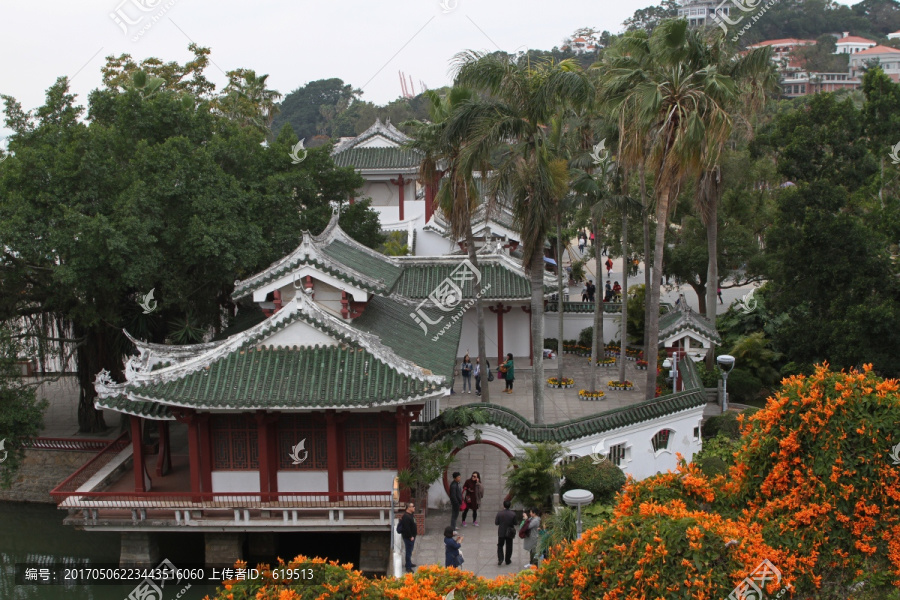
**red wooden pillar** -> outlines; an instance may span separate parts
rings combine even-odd
[[[213,492],[211,476],[213,452],[209,420],[210,418],[210,413],[202,413],[197,415],[198,429],[199,474],[198,472],[200,490],[204,492]]]
[[[498,334],[497,332],[498,344],[498,366],[504,362],[503,341],[503,314],[507,313],[511,310],[511,306],[504,306],[502,302],[494,306],[487,307],[493,312],[497,314],[497,326]]]
[[[326,444],[327,452],[328,488],[330,501],[335,502],[341,498],[337,495],[342,491],[343,476],[342,478],[340,455],[341,452],[338,428],[338,420],[334,410],[329,410],[325,413],[327,440]]]
[[[144,451],[142,440],[142,419],[133,415],[130,416],[131,434],[131,438],[133,449],[133,464],[135,488],[135,492],[144,492],[148,491],[145,482],[146,473]]]
[[[530,365],[533,366],[534,359],[533,346],[533,334],[531,326],[532,324],[531,306],[521,306],[523,311],[529,314],[529,349]],[[559,310],[562,310],[562,304],[560,300],[559,306]]]
[[[392,179],[389,181],[399,187],[399,221],[404,221],[405,184],[410,180],[405,179],[401,173],[397,179]]]
[[[276,290],[273,292],[273,296],[274,312],[276,313],[281,310],[282,306],[283,306],[282,301],[281,294],[280,290]]]
[[[278,465],[277,446],[277,414],[267,414],[259,411],[255,416],[257,421],[259,469],[261,500],[265,501],[273,500],[278,491],[277,478]]]
[[[435,206],[434,205],[437,191],[440,185],[440,181],[443,175],[443,171],[437,171],[432,181],[426,183],[425,188],[425,199],[426,203],[425,212],[425,222],[428,223],[431,219],[434,213]]]
[[[202,492],[201,479],[200,473],[201,469],[200,460],[200,445],[199,424],[195,414],[188,416],[187,422],[188,426],[189,456],[191,490],[194,494]],[[199,501],[199,497],[195,497],[195,501]]]
[[[412,418],[410,414],[405,407],[398,407],[395,417],[396,421],[397,470],[399,472],[409,467],[409,441],[410,429],[409,425]],[[409,502],[409,490],[402,489],[400,499],[401,502]]]
[[[156,470],[156,475],[161,477],[167,475],[171,470],[171,452],[169,430],[169,425],[168,421],[158,421],[159,441],[159,447]]]

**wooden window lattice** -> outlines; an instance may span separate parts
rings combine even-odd
[[[659,431],[653,436],[652,441],[654,452],[657,452],[661,450],[667,449],[670,437],[672,431],[668,429],[664,429]]]
[[[256,470],[259,464],[258,449],[258,434],[255,422],[242,415],[213,415],[210,422],[213,448],[213,470]]]

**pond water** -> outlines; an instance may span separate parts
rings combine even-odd
[[[89,585],[47,585],[31,583],[16,584],[17,564],[48,568],[54,565],[72,568],[109,567],[118,565],[120,541],[119,534],[80,531],[62,524],[66,513],[51,505],[0,502],[0,600],[199,600],[215,593],[215,586],[195,583],[185,590],[187,584],[168,582],[160,587],[156,581],[157,593],[134,592],[143,582],[132,582],[126,585],[93,584]],[[201,547],[197,550],[188,548],[189,556],[203,551]],[[19,567],[20,578],[24,576],[23,567]],[[175,565],[181,567],[183,563],[173,559]],[[166,552],[161,542],[161,552]],[[144,590],[154,589],[145,585]],[[197,566],[195,560],[190,566]]]

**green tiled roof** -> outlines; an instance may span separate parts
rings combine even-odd
[[[360,279],[352,273],[329,264],[324,264],[320,261],[313,259],[305,258],[287,262],[261,279],[238,286],[232,294],[232,298],[236,300],[249,295],[258,289],[282,277],[303,265],[311,265],[322,271],[358,286],[370,292],[385,291],[386,288],[376,287]],[[373,262],[377,260],[369,257]],[[356,251],[348,247],[352,251]]]
[[[458,320],[436,340],[431,339],[440,332],[444,323],[437,325],[430,325],[428,333],[424,332],[410,315],[415,309],[394,300],[376,296],[371,299],[362,315],[353,321],[353,326],[363,331],[376,335],[397,354],[423,368],[431,370],[435,375],[445,376],[448,387],[453,374],[461,331],[462,319]]]
[[[144,384],[132,388],[132,393],[142,398],[157,399],[180,405],[214,408],[272,408],[355,407],[381,404],[433,393],[436,386],[400,373],[364,349],[346,345],[266,349],[244,348],[228,355],[206,367],[174,381]]]
[[[721,341],[714,326],[706,317],[691,310],[679,310],[675,309],[660,317],[659,324],[660,339],[688,329],[701,333],[709,337],[714,341]]]
[[[175,418],[168,406],[148,401],[132,401],[121,395],[113,397],[95,399],[95,407],[112,410],[123,413],[155,420],[174,420]]]
[[[607,411],[594,415],[549,425],[534,425],[515,411],[493,404],[468,404],[467,407],[483,409],[488,414],[486,423],[508,430],[524,443],[553,442],[562,443],[666,416],[688,409],[704,406],[708,401],[691,360],[682,369],[686,390],[625,407]],[[412,425],[412,441],[432,440],[439,427],[444,427],[442,418],[438,417],[428,423]]]
[[[414,264],[406,266],[393,289],[393,293],[409,298],[420,300],[428,297],[450,274],[459,264]],[[481,285],[483,290],[490,284],[490,288],[482,295],[484,299],[531,299],[531,282],[524,273],[516,273],[498,264],[480,264],[479,269],[482,275]],[[463,298],[475,298],[474,281],[466,281],[462,288]]]
[[[322,252],[342,265],[367,276],[383,280],[387,289],[390,289],[401,273],[402,268],[390,262],[385,256],[376,257],[340,241],[334,241],[328,245],[322,248]]]
[[[401,169],[418,168],[423,156],[418,150],[399,147],[377,147],[361,148],[355,147],[336,153],[333,157],[335,165],[339,167],[352,167],[356,169],[385,169],[396,168]]]

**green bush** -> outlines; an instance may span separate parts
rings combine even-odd
[[[729,411],[724,414],[711,417],[704,422],[702,426],[702,434],[704,440],[715,438],[721,435],[734,440],[740,439],[741,435],[736,413]]]
[[[787,363],[781,368],[780,372],[781,378],[786,378],[795,375],[810,375],[814,373],[814,366],[808,363],[799,363],[792,361]]]
[[[754,401],[758,398],[763,386],[763,382],[748,371],[740,368],[735,368],[730,374],[727,381],[727,389],[729,396],[729,401],[741,403],[746,403]]]
[[[505,474],[507,487],[514,502],[528,508],[533,507],[546,508],[551,505],[551,497],[554,492],[555,484],[560,475],[560,469],[557,463],[564,454],[564,450],[562,446],[556,443],[539,443],[532,447],[525,447],[522,452],[511,459],[509,468]]]
[[[589,327],[582,330],[579,335],[578,342],[581,346],[591,347],[593,342],[593,327]]]
[[[694,363],[697,369],[700,378],[704,387],[709,388],[713,388],[717,387],[722,375],[722,371],[718,366],[714,366],[712,370],[708,369],[703,361]]]
[[[697,464],[705,475],[710,477],[727,472],[729,467],[735,464],[734,453],[738,451],[741,445],[740,440],[719,431],[719,434],[709,439],[705,439],[701,451],[694,455],[693,462]],[[729,427],[731,423],[737,424],[736,419],[729,421]]]
[[[560,490],[561,494],[572,489],[584,489],[594,493],[594,501],[606,504],[613,503],[616,493],[620,491],[626,482],[626,477],[621,469],[609,461],[604,460],[596,464],[591,456],[586,456],[578,459],[566,465],[563,469],[563,475],[566,480]]]
[[[549,349],[555,352],[559,352],[558,345],[558,340],[555,338],[544,338],[544,342],[543,347],[545,349]]]

